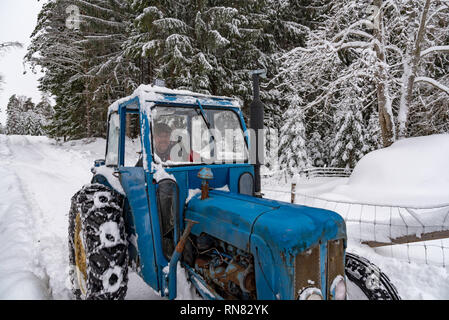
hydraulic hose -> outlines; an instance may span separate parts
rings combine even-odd
[[[169,267],[169,299],[172,300],[176,298],[177,294],[177,264],[182,253],[189,235],[194,224],[197,224],[198,222],[193,220],[185,219],[187,222],[187,226],[184,231],[174,251],[170,260]]]

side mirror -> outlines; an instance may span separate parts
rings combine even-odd
[[[99,160],[95,160],[94,163],[94,167],[91,167],[91,171],[93,175],[94,174],[96,173],[95,168],[97,168],[101,166],[104,166],[105,164],[105,159],[101,159]]]
[[[104,166],[105,164],[105,159],[98,159],[100,160],[95,160],[94,162],[94,166],[97,167]]]

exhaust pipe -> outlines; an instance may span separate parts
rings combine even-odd
[[[260,88],[259,81],[260,77],[266,78],[266,70],[262,69],[251,71],[253,83],[253,100],[250,105],[250,128],[254,131],[255,135],[254,140],[252,144],[251,150],[253,155],[255,152],[255,158],[256,159],[251,159],[252,163],[255,160],[254,164],[255,182],[255,196],[260,198],[262,197],[261,188],[261,183],[260,168],[263,163],[264,165],[264,137],[263,133],[264,125],[264,105],[260,98]]]

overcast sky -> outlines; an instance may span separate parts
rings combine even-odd
[[[19,41],[25,46],[21,49],[13,49],[0,56],[0,72],[5,82],[1,85],[2,89],[0,92],[0,122],[5,125],[6,119],[6,106],[10,96],[14,94],[25,95],[32,98],[35,103],[40,102],[41,94],[37,88],[39,75],[32,74],[31,70],[23,66],[23,58],[26,52],[26,48],[30,43],[30,36],[35,27],[37,20],[37,16],[42,6],[43,0],[0,0],[0,42]],[[23,74],[26,69],[27,73]]]

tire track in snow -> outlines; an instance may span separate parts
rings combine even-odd
[[[47,160],[53,160],[57,157],[50,157],[50,153],[46,156],[35,144],[45,144],[45,142],[36,137],[36,141],[32,141],[27,136],[20,137],[14,136],[13,141],[17,143],[10,144],[10,151],[12,160],[11,167],[16,174],[20,183],[25,198],[33,218],[34,233],[37,240],[37,247],[36,249],[37,259],[42,269],[54,299],[69,299],[71,295],[68,279],[68,246],[66,237],[61,236],[60,230],[54,228],[54,212],[48,212],[48,208],[52,206],[52,202],[57,203],[57,194],[49,194],[50,197],[55,197],[55,199],[39,198],[42,194],[49,193],[49,183],[52,183],[51,188],[53,192],[61,186],[65,185],[69,180],[46,169],[53,166],[46,165]],[[60,220],[66,220],[68,211],[66,212],[58,212]],[[28,161],[32,161],[31,165]]]
[[[46,273],[39,264],[36,234],[34,229],[35,219],[29,214],[31,210],[24,196],[25,194],[17,174],[10,170],[12,153],[9,144],[9,140],[6,136],[0,135],[0,176],[2,176],[0,187],[0,286],[0,299],[44,299],[49,298]]]
[[[68,269],[68,252],[67,250],[68,246],[67,239],[61,237],[49,229],[51,223],[42,210],[34,194],[30,189],[22,178],[18,175],[18,179],[24,192],[25,200],[31,209],[31,212],[34,218],[34,224],[35,234],[38,238],[37,243],[37,259],[40,265],[43,269],[50,289],[52,294],[52,298],[57,299],[68,299],[70,295],[68,279],[69,274]]]

